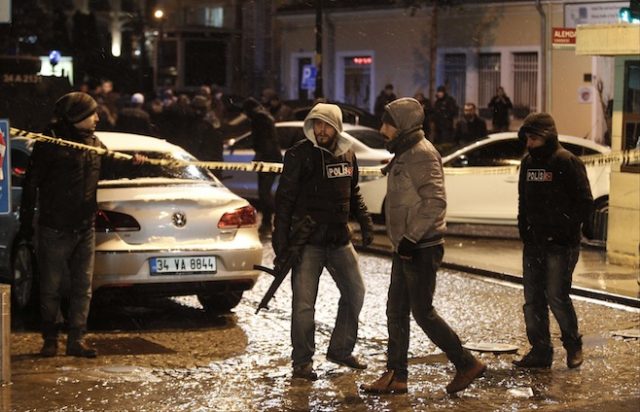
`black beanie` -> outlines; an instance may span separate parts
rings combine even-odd
[[[518,132],[519,139],[526,140],[526,133],[527,133],[542,137],[543,139],[548,140],[551,138],[557,138],[558,135],[554,119],[549,113],[531,113],[525,118],[521,127]]]
[[[55,106],[55,113],[59,118],[67,120],[72,124],[78,123],[93,114],[97,108],[97,102],[89,95],[82,92],[73,92],[66,94],[56,101]]]

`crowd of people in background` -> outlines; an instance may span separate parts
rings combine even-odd
[[[475,102],[468,101],[464,103],[462,114],[455,98],[448,94],[446,86],[442,85],[437,88],[436,98],[433,103],[422,91],[417,91],[412,97],[422,105],[424,113],[424,119],[422,127],[428,139],[441,151],[469,143],[484,138],[491,132],[503,132],[509,130],[510,122],[510,112],[513,108],[513,104],[505,92],[503,87],[498,87],[495,95],[486,105],[491,114],[491,128],[487,128],[487,122],[479,115],[477,106]],[[375,114],[380,118],[386,105],[397,99],[392,84],[387,84],[377,97],[375,105]]]
[[[112,81],[104,80],[94,84],[83,84],[80,90],[90,94],[98,103],[97,112],[100,118],[97,130],[127,132],[155,136],[165,139],[184,148],[202,161],[222,161],[223,141],[240,127],[249,130],[250,120],[242,110],[243,98],[230,106],[224,99],[222,87],[203,85],[193,94],[177,93],[171,88],[164,89],[156,96],[147,97],[140,92],[122,94],[115,90]],[[486,104],[491,117],[491,128],[487,127],[487,121],[479,115],[476,103],[470,101],[464,102],[462,111],[455,98],[448,93],[446,85],[438,86],[433,103],[421,90],[412,96],[421,104],[424,112],[424,121],[422,126],[427,138],[441,151],[484,138],[491,132],[509,131],[510,115],[513,105],[502,87],[498,87],[495,96]],[[265,88],[255,100],[275,122],[295,120],[293,109],[284,102],[274,88]],[[386,105],[397,99],[393,84],[386,84],[376,98],[374,114],[380,118]]]

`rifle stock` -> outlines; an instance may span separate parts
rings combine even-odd
[[[254,269],[261,270],[274,276],[274,280],[267,291],[256,309],[256,315],[262,309],[268,309],[268,305],[277,290],[280,286],[291,269],[299,259],[302,251],[314,230],[316,225],[315,221],[310,216],[306,216],[293,227],[289,240],[289,245],[284,256],[278,258],[273,270],[261,265],[254,265]]]

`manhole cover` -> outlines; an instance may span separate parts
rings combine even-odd
[[[463,345],[465,349],[481,352],[506,353],[514,353],[518,351],[519,347],[511,344],[498,343],[486,342],[470,342]]]
[[[640,329],[638,328],[629,328],[631,329],[620,330],[614,331],[610,333],[614,336],[618,336],[626,338],[636,338],[636,339],[640,338]]]

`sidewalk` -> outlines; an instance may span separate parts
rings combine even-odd
[[[522,284],[522,245],[513,228],[501,227],[468,230],[465,226],[464,231],[475,235],[463,235],[461,228],[452,225],[445,239],[445,251],[443,267]],[[608,301],[633,307],[640,308],[640,300],[639,269],[611,264],[607,262],[605,249],[583,246],[573,276],[572,294]],[[360,250],[390,255],[392,248],[383,226],[377,226],[375,239],[372,245]]]

